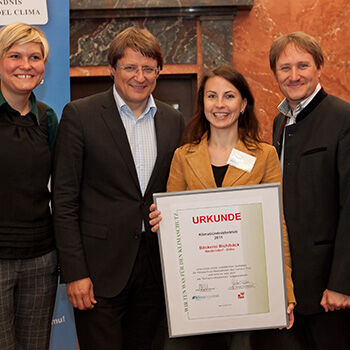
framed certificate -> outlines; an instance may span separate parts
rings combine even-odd
[[[261,185],[168,193],[154,193],[154,199],[157,207],[161,212],[162,219],[158,234],[166,301],[168,324],[170,337],[174,337],[208,333],[256,329],[286,327],[288,320],[286,313],[287,303],[285,285],[280,183]]]

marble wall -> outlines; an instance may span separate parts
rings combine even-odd
[[[146,19],[131,18],[103,19],[86,19],[83,21],[79,19],[72,19],[70,25],[70,62],[71,66],[99,66],[107,65],[107,55],[109,44],[116,35],[124,29],[130,26],[141,26],[148,29],[154,35],[155,35],[161,44],[164,55],[164,62],[167,64],[196,63],[197,52],[196,39],[196,19],[179,17],[163,18],[155,18],[151,17]]]
[[[273,0],[254,0],[254,5],[250,11],[238,11],[233,26],[233,62],[237,69],[241,71],[248,80],[253,91],[256,101],[257,113],[262,126],[264,139],[270,142],[271,138],[273,119],[277,111],[276,107],[282,99],[277,84],[269,67],[268,56],[270,46],[273,40],[284,33],[302,30],[318,39],[323,49],[325,60],[321,81],[326,91],[350,102],[350,42],[348,38],[350,33],[350,0],[285,0],[280,3]]]
[[[245,5],[252,5],[255,0],[141,0],[143,1],[137,0],[70,0],[70,9],[104,9],[117,8],[121,9],[126,8],[146,8],[157,7],[162,8],[185,7],[191,7],[220,6]]]
[[[350,42],[347,38],[350,28],[350,0],[284,0],[280,2],[273,0],[108,0],[70,0],[71,16],[71,66],[102,66],[106,64],[106,55],[109,43],[116,34],[129,25],[144,26],[157,36],[164,50],[166,64],[181,65],[203,63],[204,68],[224,63],[233,63],[244,75],[250,84],[256,99],[256,111],[262,126],[262,135],[265,140],[270,141],[273,119],[277,111],[276,107],[282,99],[277,84],[269,67],[268,56],[270,46],[274,39],[283,34],[294,31],[302,30],[316,37],[320,41],[326,59],[322,75],[322,83],[326,91],[350,102]],[[201,48],[197,47],[197,39],[196,16],[201,18]],[[199,48],[202,55],[201,62],[197,62]],[[203,17],[200,11],[207,11]],[[191,14],[191,10],[199,11]],[[176,13],[172,12],[176,6]]]
[[[228,19],[223,18],[214,20],[210,20],[201,19],[202,45],[203,67],[208,68],[214,67],[223,64],[231,64],[232,60],[232,29],[233,15],[232,18]]]
[[[171,1],[154,1],[127,0],[120,2],[103,0],[92,2],[87,1],[83,3],[78,0],[71,0],[70,27],[70,63],[72,67],[97,66],[107,66],[107,53],[109,44],[117,33],[130,26],[144,27],[154,34],[162,46],[165,65],[201,65],[205,68],[225,63],[232,64],[232,24],[237,8],[248,8],[254,0],[225,0],[215,1],[211,0],[201,1],[201,5],[190,7],[200,2],[195,0],[176,1],[177,7],[169,8],[168,4],[176,5]],[[140,3],[143,3],[144,8],[139,8]],[[95,8],[100,1],[100,8]],[[130,6],[135,2],[135,7]],[[208,6],[214,2],[214,6]]]

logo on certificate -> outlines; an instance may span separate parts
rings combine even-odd
[[[238,293],[237,297],[239,298],[237,299],[244,299],[245,297],[245,292],[240,292],[242,293]]]

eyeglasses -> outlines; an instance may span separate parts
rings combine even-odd
[[[147,76],[154,76],[158,74],[160,70],[157,66],[157,68],[146,66],[138,67],[140,66],[132,65],[119,65],[117,62],[116,66],[121,69],[130,74],[137,74],[140,69],[141,69],[144,75]]]

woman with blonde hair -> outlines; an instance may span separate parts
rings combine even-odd
[[[42,82],[49,51],[49,45],[43,32],[38,28],[22,23],[15,23],[0,28],[0,212],[0,349],[5,350],[23,349],[38,350],[48,349],[51,323],[57,284],[57,260],[54,244],[49,204],[50,196],[48,185],[51,172],[51,154],[57,127],[57,117],[50,107],[36,100],[33,89]]]

